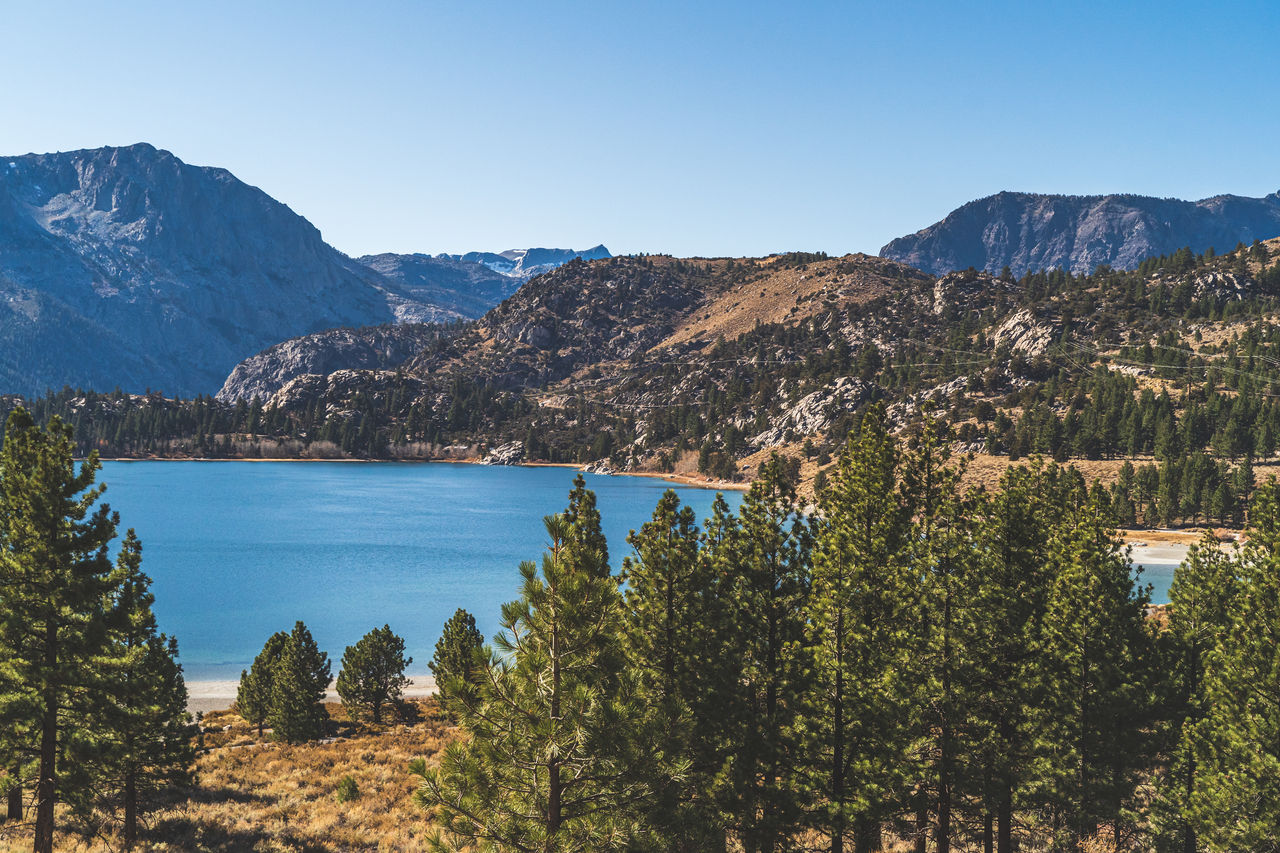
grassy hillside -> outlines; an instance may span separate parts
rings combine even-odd
[[[414,758],[432,759],[456,733],[441,716],[434,700],[409,704],[403,719],[380,730],[349,723],[340,705],[327,705],[339,734],[330,742],[293,746],[259,741],[253,729],[232,712],[214,712],[205,717],[204,751],[198,756],[196,788],[149,816],[141,842],[143,849],[179,853],[190,851],[300,853],[418,849],[430,822],[410,798],[416,784],[405,767]],[[71,853],[104,853],[119,848],[109,832],[94,842],[78,836],[60,836],[57,849]],[[0,823],[0,852],[15,853],[31,849],[26,829]],[[360,793],[354,800],[338,802],[339,782],[349,775]]]

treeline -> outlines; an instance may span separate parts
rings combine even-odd
[[[497,644],[441,680],[447,706],[468,735],[447,749],[436,769],[418,761],[419,798],[438,828],[435,849],[875,851],[898,839],[918,851],[1052,849],[1263,850],[1280,837],[1280,792],[1267,768],[1280,758],[1280,702],[1274,696],[1280,619],[1280,493],[1270,484],[1254,498],[1252,543],[1238,560],[1204,544],[1178,574],[1168,628],[1148,617],[1148,599],[1117,539],[1106,493],[1088,488],[1076,470],[1038,462],[1010,469],[994,492],[960,488],[960,473],[932,425],[904,448],[890,438],[881,413],[874,409],[847,443],[815,515],[803,518],[778,460],[767,465],[735,516],[721,499],[702,527],[669,491],[648,523],[629,537],[636,554],[612,575],[593,496],[578,480],[565,513],[546,519],[550,545],[540,564],[522,564],[521,599],[504,606]]]
[[[141,570],[141,543],[129,529],[114,561],[107,550],[117,534],[118,516],[99,500],[103,488],[94,484],[99,465],[95,454],[77,467],[70,427],[53,418],[47,429],[39,427],[24,409],[9,414],[0,461],[0,788],[7,802],[3,820],[32,828],[35,853],[52,853],[56,818],[65,813],[85,835],[116,834],[127,849],[135,844],[141,814],[155,805],[164,792],[187,784],[193,758],[184,686],[175,640],[157,632],[149,578]]]

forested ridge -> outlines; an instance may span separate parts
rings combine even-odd
[[[894,430],[904,429],[932,410],[952,426],[957,450],[1017,459],[1036,453],[1055,460],[1116,460],[1109,470],[1117,512],[1124,524],[1239,523],[1254,480],[1253,464],[1276,458],[1280,435],[1280,336],[1274,321],[1280,309],[1280,246],[1272,242],[1196,256],[1186,250],[1146,261],[1132,273],[1102,269],[1084,277],[1055,271],[1014,277],[966,271],[936,279],[879,259],[796,254],[747,261],[632,257],[573,263],[534,280],[474,326],[452,329],[396,371],[342,371],[258,400],[226,404],[204,396],[191,400],[64,389],[26,402],[39,421],[57,414],[73,426],[78,450],[116,457],[474,458],[502,445],[515,460],[605,464],[614,469],[708,474],[722,479],[751,478],[771,451],[805,462],[806,478],[828,475],[837,445],[869,403],[883,402]]]

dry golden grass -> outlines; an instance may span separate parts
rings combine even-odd
[[[838,300],[843,304],[860,304],[888,292],[892,286],[891,269],[896,270],[900,266],[890,261],[863,255],[810,262],[803,270],[793,267],[770,270],[770,263],[757,262],[764,274],[757,278],[752,278],[708,299],[706,303],[686,317],[673,334],[652,349],[656,351],[694,339],[711,341],[722,335],[729,341],[752,330],[756,323],[797,323],[821,311]],[[850,268],[849,260],[858,261],[857,268]]]
[[[411,802],[415,783],[406,766],[414,758],[432,759],[455,735],[442,717],[434,700],[410,704],[409,722],[394,723],[379,731],[347,722],[339,705],[327,705],[341,733],[338,741],[294,746],[257,742],[256,732],[231,712],[211,713],[205,717],[206,727],[231,729],[205,734],[206,752],[197,759],[197,786],[186,796],[150,814],[138,849],[168,853],[183,851],[254,851],[258,853],[334,853],[350,851],[412,851],[422,849],[430,828],[426,815]],[[57,849],[69,853],[100,853],[120,848],[110,840],[87,841],[71,835],[58,838]],[[13,853],[30,849],[30,829],[0,828],[0,852]],[[355,780],[361,796],[353,801],[338,803],[335,793],[340,779],[349,775]]]

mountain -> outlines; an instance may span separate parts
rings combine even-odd
[[[525,281],[525,277],[508,275],[498,272],[479,262],[461,260],[447,256],[385,253],[360,257],[355,260],[396,285],[399,291],[412,299],[439,306],[461,317],[471,319],[477,318],[513,293]]]
[[[270,344],[317,329],[398,321],[454,320],[459,314],[399,292],[391,282],[327,245],[316,228],[285,206],[222,169],[188,165],[168,152],[143,145],[0,158],[0,390],[34,392],[63,385],[138,390],[151,387],[182,395],[214,391],[238,361]]]
[[[400,292],[413,299],[442,307],[468,318],[477,318],[512,294],[527,280],[577,258],[591,259],[610,258],[610,252],[602,245],[586,250],[532,248],[495,253],[475,252],[459,255],[383,254],[360,257],[356,260],[393,282]]]
[[[584,250],[537,248],[507,250],[501,253],[481,252],[472,252],[460,255],[444,255],[444,257],[465,262],[479,263],[499,273],[525,279],[551,270],[577,258],[585,260],[597,260],[612,257],[606,246],[598,245],[590,249]]]
[[[1245,244],[1280,236],[1280,192],[1260,198],[1223,195],[1194,202],[1133,195],[1079,196],[1003,192],[963,205],[941,221],[914,234],[895,239],[882,248],[880,255],[938,275],[970,267],[995,273],[1008,265],[1014,276],[1045,269],[1061,269],[1084,275],[1103,265],[1122,270],[1135,269],[1145,258],[1171,254],[1184,246],[1199,254],[1212,246],[1221,252]]]

